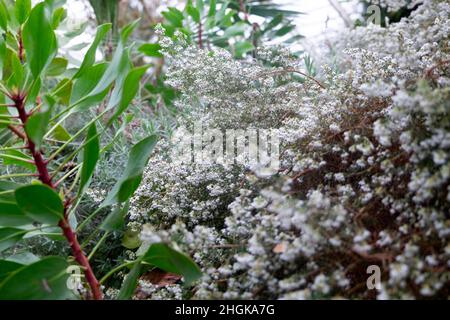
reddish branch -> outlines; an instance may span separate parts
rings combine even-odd
[[[18,55],[21,63],[23,64],[24,62],[24,50],[23,43],[22,32],[21,27],[18,32],[18,47],[19,45],[18,51]]]
[[[86,279],[91,289],[93,299],[99,300],[103,298],[102,292],[98,281],[95,276],[87,258],[83,252],[77,239],[77,235],[72,229],[68,221],[67,210],[71,203],[67,201],[64,205],[64,217],[60,220],[59,225],[71,248],[75,260],[83,267]],[[17,135],[25,140],[26,147],[33,157],[40,181],[55,190],[55,186],[50,175],[47,167],[47,163],[44,159],[42,152],[36,148],[35,144],[31,140],[26,133],[23,133],[13,126],[8,127]],[[24,104],[25,96],[20,93],[13,96],[14,105],[18,112],[22,124],[25,125],[29,117]]]
[[[200,49],[203,49],[203,32],[202,28],[203,28],[201,20],[199,23],[198,30],[198,44]]]

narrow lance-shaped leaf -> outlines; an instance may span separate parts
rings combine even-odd
[[[45,185],[36,184],[38,185],[29,185],[15,189],[15,196],[17,204],[22,211],[29,217],[34,220],[43,223],[55,225],[63,217],[64,211],[64,207],[60,197],[53,189]]]
[[[133,99],[136,95],[140,87],[140,81],[142,77],[145,73],[149,66],[142,66],[133,69],[128,73],[124,81],[123,88],[121,92],[121,98],[118,106],[114,114],[109,121],[110,123],[122,114],[127,108]]]
[[[31,10],[31,0],[16,0],[15,2],[15,6],[14,11],[15,9],[15,15],[19,24],[23,24],[27,18]]]
[[[49,65],[56,53],[57,48],[56,45],[56,38],[50,22],[47,16],[45,3],[38,3],[31,11],[30,15],[23,28],[23,42],[27,57],[28,63],[34,78],[38,78],[43,70]]]
[[[97,29],[96,35],[93,42],[90,47],[86,53],[82,63],[79,69],[75,75],[74,74],[74,78],[78,78],[86,72],[88,68],[92,66],[95,62],[95,57],[97,49],[99,45],[111,28],[111,24],[107,22],[107,24],[100,25]]]
[[[99,228],[105,231],[116,231],[120,230],[124,227],[125,223],[125,216],[127,215],[129,207],[129,203],[128,202],[122,207],[118,206],[107,216]]]
[[[44,100],[45,100],[45,109],[31,116],[27,121],[25,127],[26,132],[29,137],[35,144],[38,149],[42,142],[42,140],[46,132],[49,122],[51,115],[52,110],[55,103],[54,99],[47,95]]]
[[[141,181],[143,172],[150,156],[157,142],[158,138],[155,134],[140,141],[131,149],[127,165],[122,176],[110,192],[108,196],[103,203],[102,206],[107,206],[119,202],[124,202],[128,200],[138,187]]]
[[[111,62],[101,78],[99,80],[97,84],[90,93],[80,100],[78,103],[91,97],[100,94],[106,90],[118,76],[122,73],[125,68],[126,71],[129,65],[128,50],[124,50],[124,47],[127,40],[132,31],[134,30],[137,25],[138,21],[136,21],[126,26],[122,31],[120,39],[114,55]]]
[[[100,152],[100,143],[95,122],[89,127],[86,139],[87,142],[83,150],[83,165],[82,165],[80,182],[79,191],[79,195],[82,195],[85,189],[88,185],[95,170],[96,165],[98,161]]]
[[[5,3],[1,0],[0,3],[0,28],[4,30],[5,31],[7,31],[8,21],[9,19],[8,10],[6,7]]]
[[[142,267],[140,260],[136,261],[136,262],[131,270],[125,278],[125,279],[122,286],[118,296],[117,297],[118,300],[127,300],[131,298],[132,297],[137,286],[138,280]]]

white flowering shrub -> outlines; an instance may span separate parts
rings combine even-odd
[[[323,67],[319,81],[306,76],[297,77],[302,65],[282,49],[261,49],[257,61],[272,61],[278,67],[266,67],[260,62],[236,61],[223,50],[200,50],[186,45],[182,37],[176,42],[164,37],[161,44],[169,59],[168,82],[183,93],[176,104],[184,111],[179,120],[181,126],[171,141],[163,142],[150,162],[141,185],[130,204],[130,224],[141,228],[141,239],[145,244],[170,238],[184,251],[189,252],[204,271],[204,276],[192,291],[183,295],[199,299],[303,299],[326,298],[398,299],[447,298],[449,294],[450,262],[450,4],[446,1],[426,0],[409,18],[385,28],[374,26],[356,28],[336,42],[337,64]],[[222,129],[275,128],[281,140],[281,169],[272,176],[262,175],[246,165],[196,164],[177,162],[170,152],[192,127],[195,121],[201,121],[204,126]],[[156,289],[142,279],[140,287],[147,288],[148,298],[181,298],[180,289]],[[370,290],[366,287],[367,267],[377,265],[381,270],[381,288]]]

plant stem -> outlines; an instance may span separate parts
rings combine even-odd
[[[67,240],[76,261],[83,267],[86,279],[91,289],[92,298],[96,300],[101,300],[103,296],[99,283],[95,276],[87,258],[81,249],[76,233],[72,229],[68,221],[67,212],[70,202],[66,202],[64,205],[64,218],[61,219],[58,224]],[[47,167],[47,163],[44,159],[41,151],[37,149],[35,145],[25,132],[27,147],[33,158],[38,172],[39,180],[51,188],[55,190],[55,185],[52,180]],[[19,93],[12,99],[17,110],[22,124],[25,125],[30,115],[26,112],[24,103],[25,97]]]

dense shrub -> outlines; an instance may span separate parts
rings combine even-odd
[[[163,37],[160,44],[169,58],[168,82],[183,93],[176,103],[184,111],[179,120],[181,127],[171,140],[161,144],[149,164],[142,184],[131,202],[129,228],[141,230],[141,240],[146,244],[166,239],[176,242],[183,251],[191,253],[205,274],[192,293],[194,298],[276,298],[399,298],[447,298],[449,294],[450,178],[450,6],[446,1],[426,0],[410,17],[386,28],[376,26],[360,27],[343,36],[335,43],[336,61],[323,66],[320,76],[322,83],[307,77],[299,78],[297,72],[303,66],[284,49],[260,49],[256,61],[236,61],[224,50],[207,51],[188,46],[180,34],[177,42]],[[204,126],[222,129],[271,128],[277,130],[281,143],[281,171],[270,176],[258,169],[242,165],[202,164],[179,164],[170,152],[192,128],[195,121],[201,121]],[[181,287],[175,284],[161,288],[141,279],[141,298],[181,298]],[[368,265],[379,265],[382,271],[382,290],[366,290],[367,270]],[[266,67],[260,61],[272,61],[278,67]]]

